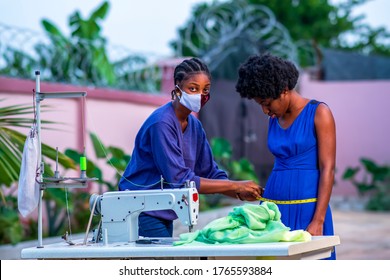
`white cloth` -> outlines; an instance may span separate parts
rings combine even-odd
[[[18,209],[22,216],[25,217],[31,213],[37,206],[39,201],[39,185],[36,180],[37,172],[39,164],[39,145],[38,136],[37,132],[36,125],[33,125],[29,134],[26,139],[24,147],[21,166],[18,187]]]

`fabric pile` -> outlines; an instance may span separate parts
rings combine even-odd
[[[277,242],[302,242],[311,240],[311,236],[309,232],[302,230],[296,230],[292,231],[281,222],[281,215],[277,205],[272,202],[264,202],[260,205],[246,204],[242,206],[236,207],[226,216],[215,220],[206,225],[202,230],[198,230],[194,232],[181,234],[179,240],[174,242],[174,246],[190,244],[245,244],[254,243]]]

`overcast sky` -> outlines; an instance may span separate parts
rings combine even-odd
[[[213,2],[210,0],[110,0],[110,10],[106,19],[102,22],[103,34],[111,44],[123,46],[132,51],[162,55],[170,55],[169,42],[177,37],[177,29],[183,26],[190,16],[194,3]],[[65,34],[69,34],[68,16],[78,9],[84,18],[88,17],[93,10],[103,3],[104,0],[0,0],[0,23],[21,28],[25,28],[40,32],[44,32],[40,23],[43,18],[48,19],[55,23]],[[388,13],[390,9],[390,0],[372,0],[355,11],[359,14],[365,14],[368,22],[375,27],[384,25],[390,31],[390,17]],[[331,0],[336,3],[342,0]]]

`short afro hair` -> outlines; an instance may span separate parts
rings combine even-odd
[[[240,66],[238,72],[238,80],[236,84],[236,90],[240,95],[241,97],[251,99],[255,98],[268,99],[268,98],[275,99],[279,98],[282,92],[287,89],[290,90],[294,89],[297,83],[299,75],[297,67],[291,62],[268,53],[263,55],[255,55],[248,58],[247,61]]]

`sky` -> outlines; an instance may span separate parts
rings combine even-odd
[[[168,56],[172,54],[168,43],[177,38],[177,30],[184,25],[190,17],[194,5],[198,3],[211,2],[213,0],[111,0],[107,18],[102,22],[103,34],[112,45],[124,47],[130,51]],[[10,26],[42,32],[41,20],[45,18],[50,20],[57,25],[64,34],[69,34],[68,19],[69,15],[78,10],[83,18],[87,18],[93,10],[103,3],[104,0],[0,0],[0,23]],[[390,18],[387,13],[390,9],[390,0],[371,0],[366,4],[356,9],[355,14],[365,14],[367,22],[373,27],[384,26],[390,31]],[[336,3],[343,0],[331,0]]]

